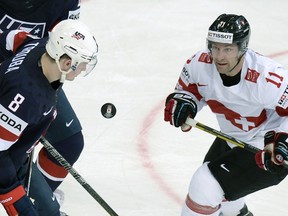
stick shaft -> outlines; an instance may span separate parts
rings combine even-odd
[[[259,151],[260,151],[260,149],[256,147],[237,139],[231,136],[220,131],[214,129],[197,121],[193,119],[188,117],[185,123],[186,124],[199,129],[215,136],[219,138],[229,142],[235,145],[251,152],[255,154]],[[284,160],[283,166],[288,169],[288,165]]]
[[[49,142],[46,138],[42,137],[41,140],[41,142],[47,150],[63,167],[80,183],[86,190],[102,207],[112,216],[118,216],[118,214],[103,200],[100,196],[84,179],[67,161]]]
[[[30,192],[31,177],[32,175],[32,168],[34,153],[35,149],[33,146],[33,148],[29,154],[29,157],[28,162],[26,175],[25,179],[25,183],[24,183],[27,195],[29,196]]]
[[[195,127],[201,130],[211,134],[222,139],[247,150],[253,153],[257,153],[260,149],[257,148],[249,144],[235,138],[231,136],[220,131],[218,131],[212,128],[197,121],[191,118],[187,118],[186,122],[185,123],[193,127]]]

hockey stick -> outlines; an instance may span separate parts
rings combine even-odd
[[[185,124],[194,127],[211,134],[219,138],[229,142],[235,145],[251,152],[255,154],[261,150],[256,147],[244,142],[233,137],[220,131],[214,129],[197,121],[193,119],[188,117],[186,120]],[[284,160],[283,166],[288,169],[288,165]]]
[[[33,148],[29,154],[29,156],[27,168],[25,180],[25,184],[24,182],[26,192],[29,197],[30,187],[31,182],[32,168],[33,160],[35,148],[33,146]]]
[[[97,193],[84,179],[67,161],[49,142],[46,138],[42,137],[40,141],[51,155],[71,174],[86,190],[111,216],[118,216],[118,215]]]

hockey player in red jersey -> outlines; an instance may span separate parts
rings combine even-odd
[[[249,49],[248,45],[251,31],[249,23],[243,15],[227,14],[222,14],[209,27],[207,39],[207,49],[198,52],[186,61],[181,73],[174,92],[167,97],[164,115],[164,120],[176,127],[180,127],[183,131],[188,131],[192,128],[185,123],[188,116],[193,118],[207,104],[216,116],[221,131],[227,134],[261,149],[256,155],[221,139],[216,138],[206,155],[202,164],[196,171],[191,180],[187,196],[182,211],[181,216],[198,216],[202,215],[219,216],[252,216],[245,203],[245,196],[265,188],[278,184],[286,177],[288,170],[281,165],[288,162],[288,82],[288,71],[278,63]]]
[[[0,35],[0,57],[7,60],[2,61],[0,68],[0,111],[1,115],[0,126],[0,170],[1,174],[0,183],[0,201],[9,216],[33,216],[46,214],[47,215],[56,216],[60,215],[59,209],[51,209],[47,206],[46,212],[37,212],[38,201],[43,200],[43,196],[51,200],[52,193],[45,193],[45,187],[49,187],[44,179],[37,184],[33,184],[34,189],[30,191],[29,198],[23,186],[27,168],[26,164],[28,151],[37,143],[41,136],[45,133],[51,122],[56,116],[56,97],[62,87],[62,83],[66,80],[72,80],[81,73],[85,75],[92,71],[97,62],[97,58],[98,46],[94,37],[86,25],[79,21],[73,20],[65,20],[57,24],[48,37],[39,39],[22,30],[16,30],[4,32]]]

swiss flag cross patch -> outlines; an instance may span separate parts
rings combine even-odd
[[[258,78],[260,74],[260,73],[255,70],[250,69],[248,68],[245,78],[248,82],[249,81],[256,83]]]
[[[213,60],[211,55],[207,53],[202,53],[199,58],[198,61],[201,62],[205,63],[212,64]]]

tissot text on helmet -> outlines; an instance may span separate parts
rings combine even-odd
[[[215,20],[209,28],[208,33],[207,39],[208,43],[208,49],[211,49],[211,42],[226,43],[230,44],[234,43],[238,45],[240,53],[240,57],[241,56],[247,51],[251,32],[250,30],[250,26],[248,22],[245,17],[241,15],[229,14],[222,14]],[[228,35],[232,35],[232,38],[228,37]]]
[[[211,41],[215,42],[224,43],[232,44],[233,40],[233,34],[231,33],[220,32],[212,31],[208,31],[208,40]]]

